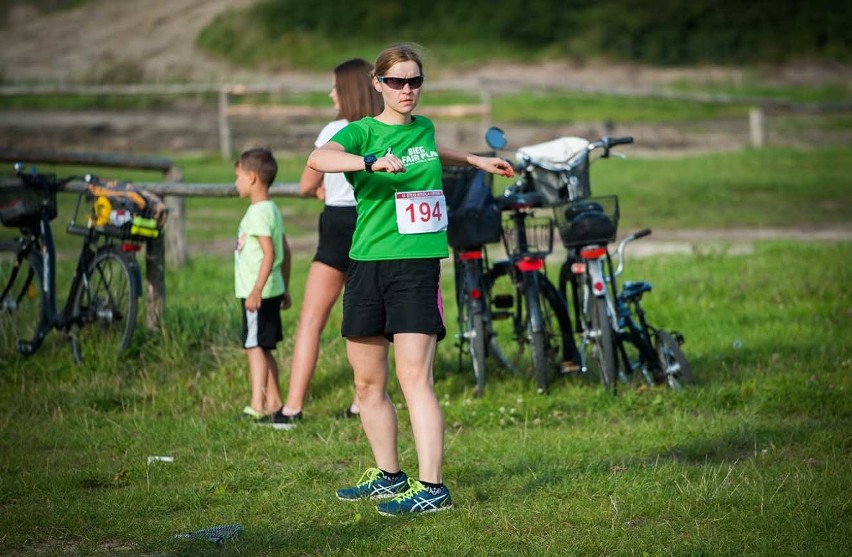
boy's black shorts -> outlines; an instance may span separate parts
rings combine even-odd
[[[357,213],[355,207],[346,207],[326,206],[320,216],[318,227],[319,238],[318,245],[314,260],[325,264],[343,273],[347,273],[350,262],[349,253],[357,219]]]
[[[440,286],[440,259],[404,259],[381,261],[352,261],[349,270],[343,300],[343,320],[341,332],[344,337],[364,337],[383,336],[391,342],[395,333],[412,333],[435,334],[438,340],[443,339],[446,333],[443,315],[443,307]]]
[[[251,313],[245,310],[245,299],[239,299],[241,309],[242,321],[241,341],[244,349],[259,347],[270,350],[274,350],[278,342],[283,340],[282,325],[280,315],[280,307],[283,296],[262,299],[260,309]]]

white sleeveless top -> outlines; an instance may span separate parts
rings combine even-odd
[[[356,204],[352,186],[345,178],[343,173],[325,173],[324,177],[325,193],[324,205],[339,207],[354,207]],[[337,132],[348,124],[348,120],[342,119],[331,122],[324,127],[319,134],[315,142],[315,147],[320,147],[329,141]]]

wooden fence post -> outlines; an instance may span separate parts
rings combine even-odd
[[[766,146],[766,125],[764,112],[762,108],[758,107],[752,107],[749,112],[750,132],[751,143],[752,147],[759,148]]]
[[[185,197],[177,195],[163,195],[164,200],[169,210],[169,222],[166,227],[167,257],[170,266],[180,267],[188,262],[188,253],[186,240]],[[166,182],[175,183],[182,183],[183,176],[179,168],[173,166],[164,177]]]
[[[229,92],[225,87],[219,90],[218,116],[220,143],[220,150],[223,160],[229,160],[231,156],[231,135],[228,120],[228,98]]]

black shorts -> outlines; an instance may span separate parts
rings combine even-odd
[[[280,307],[283,296],[262,299],[260,308],[254,312],[246,312],[245,307],[245,299],[239,299],[242,318],[242,324],[241,339],[243,348],[247,349],[259,347],[265,349],[272,350],[276,348],[277,343],[283,339]]]
[[[395,333],[410,333],[435,334],[440,341],[446,335],[440,286],[440,259],[404,259],[381,261],[351,261],[343,299],[343,321],[341,330],[343,337],[364,337],[383,336],[391,342]]]
[[[318,226],[319,239],[316,253],[313,260],[323,263],[343,273],[347,273],[350,261],[349,252],[357,218],[356,207],[346,207],[326,206],[320,216]]]

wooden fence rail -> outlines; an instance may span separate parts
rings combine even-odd
[[[167,263],[174,267],[181,267],[188,259],[184,200],[188,197],[235,197],[239,195],[233,184],[209,183],[188,184],[181,182],[134,182],[135,186],[161,196],[169,207],[169,219],[164,235],[157,239],[147,241],[145,247],[146,325],[153,330],[161,326],[164,313],[166,296],[165,271]],[[0,150],[0,161],[100,166],[158,170],[164,171],[167,177],[180,178],[180,170],[171,164],[171,159],[126,156],[115,154],[29,152],[13,150]],[[302,197],[298,183],[276,183],[269,189],[272,197]],[[87,189],[87,184],[81,180],[73,180],[64,185],[62,192],[78,194]],[[0,179],[0,187],[21,186],[18,178]]]

